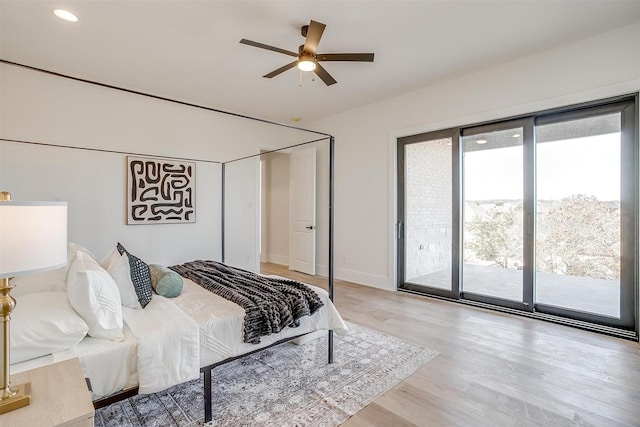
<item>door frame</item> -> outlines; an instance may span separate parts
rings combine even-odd
[[[461,236],[461,228],[455,225],[460,223],[461,213],[461,206],[460,191],[456,190],[460,187],[461,182],[460,165],[460,146],[461,142],[460,127],[448,129],[404,137],[397,139],[396,150],[397,167],[396,206],[397,211],[396,234],[396,264],[397,268],[396,281],[397,288],[420,293],[426,293],[452,299],[460,299],[460,279],[459,275],[461,264],[460,252]],[[450,138],[452,142],[452,185],[453,189],[452,198],[452,246],[451,255],[452,263],[451,290],[410,283],[405,280],[405,220],[406,203],[405,192],[406,188],[405,177],[405,149],[407,145],[445,138]]]

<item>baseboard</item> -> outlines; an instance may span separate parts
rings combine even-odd
[[[397,290],[389,278],[385,276],[371,274],[343,268],[334,268],[334,278],[362,285],[380,289],[396,291]],[[264,262],[268,262],[288,267],[288,257],[284,256],[267,255],[264,256],[267,261],[261,261]],[[328,265],[317,264],[316,267],[316,276],[328,277]]]
[[[394,290],[393,285],[389,283],[390,279],[386,276],[377,275],[346,269],[338,268],[334,270],[335,277],[338,279],[385,290]]]
[[[328,267],[327,265],[323,265],[317,264],[316,267],[316,275],[327,277],[328,275]]]
[[[334,268],[334,278],[362,285],[385,290],[396,290],[388,277],[380,275],[376,275],[343,268]],[[316,265],[316,274],[324,277],[328,276],[328,265]]]
[[[289,259],[288,255],[266,254],[262,255],[261,256],[261,262],[266,262],[287,266],[289,265]]]

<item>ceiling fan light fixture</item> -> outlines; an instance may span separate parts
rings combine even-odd
[[[299,70],[304,71],[314,71],[316,67],[316,63],[314,58],[311,55],[301,54],[297,66]]]

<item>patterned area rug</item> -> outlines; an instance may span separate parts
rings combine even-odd
[[[422,366],[437,356],[437,352],[411,344],[349,322],[349,333],[345,336],[335,335],[334,364],[327,364],[327,336],[302,345],[286,344],[250,355],[214,369],[213,374],[213,420],[208,426],[320,426],[324,427],[337,426]],[[136,396],[95,411],[95,427],[160,426],[203,426],[203,382],[201,378],[155,394]]]

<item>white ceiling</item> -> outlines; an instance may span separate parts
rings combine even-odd
[[[400,94],[444,80],[640,21],[640,0],[628,1],[532,1],[313,1],[68,1],[0,0],[0,55],[3,59],[127,88],[248,115],[289,123],[292,117],[302,117],[301,125],[322,117]],[[299,87],[300,72],[294,68],[270,80],[261,76],[292,61],[288,56],[239,44],[241,37],[293,51],[303,42],[299,28],[311,19],[324,23],[327,27],[318,48],[321,53],[348,52],[375,52],[375,63],[323,63],[338,83],[329,87],[305,72]],[[74,24],[61,21],[52,14],[53,8],[65,8],[79,16],[79,22]]]

